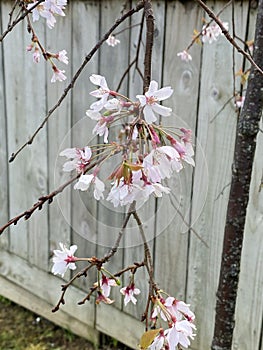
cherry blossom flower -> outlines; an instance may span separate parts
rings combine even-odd
[[[105,184],[97,177],[93,175],[84,175],[82,174],[79,179],[79,181],[75,184],[74,189],[78,189],[79,190],[84,191],[88,190],[89,187],[92,183],[94,186],[94,198],[97,200],[103,199],[104,197],[103,193],[105,189]]]
[[[120,43],[120,40],[119,39],[115,39],[117,38],[113,35],[109,35],[108,40],[107,38],[106,42],[109,46],[114,47]]]
[[[35,63],[39,63],[41,55],[40,56],[40,52],[38,48],[36,46],[33,54],[33,60]]]
[[[169,87],[163,87],[165,88],[158,89],[158,84],[157,82],[153,80],[150,84],[148,91],[143,95],[137,95],[136,98],[138,98],[143,108],[143,112],[146,122],[150,124],[157,120],[156,114],[158,114],[162,116],[168,116],[170,115],[172,110],[171,108],[165,107],[159,104],[159,102],[164,100],[168,98],[172,95],[173,91],[174,90]]]
[[[176,320],[181,320],[184,316],[188,321],[192,321],[195,319],[195,315],[194,314],[190,309],[189,307],[190,305],[185,303],[182,301],[177,300],[173,297],[167,297],[164,304],[169,312],[174,316]]]
[[[83,148],[68,148],[64,150],[60,153],[60,156],[64,156],[71,160],[67,162],[63,165],[63,171],[68,172],[75,170],[79,173],[83,173],[87,165],[89,164],[92,153],[91,148],[87,146]]]
[[[177,56],[181,58],[182,61],[188,62],[192,60],[192,56],[185,50],[181,51],[183,52],[179,52],[178,51]]]
[[[90,108],[98,112],[103,109],[103,108],[107,101],[110,94],[113,93],[108,87],[105,77],[100,75],[92,74],[90,77],[90,81],[94,84],[100,87],[99,88],[99,89],[93,91],[89,94],[97,98],[100,98],[100,100],[95,102],[91,104]]]
[[[36,6],[32,11],[32,15],[33,21],[38,21],[40,17],[40,16],[46,19],[46,23],[49,28],[51,29],[55,26],[56,20],[54,14],[56,15],[65,16],[65,14],[63,10],[68,2],[64,0],[45,0],[44,2]],[[30,9],[35,5],[36,1],[32,3],[27,5],[27,9]]]
[[[102,294],[106,297],[109,297],[111,288],[113,286],[117,286],[117,284],[115,280],[111,278],[106,277],[103,273],[100,281],[100,285]]]
[[[52,268],[52,273],[56,275],[59,274],[63,277],[67,269],[75,270],[77,268],[76,267],[75,263],[76,259],[74,256],[75,251],[77,250],[77,245],[72,245],[68,250],[66,247],[63,243],[59,243],[61,250],[54,250],[54,254],[53,261],[54,264]]]
[[[66,80],[66,76],[64,75],[65,71],[63,70],[58,69],[54,64],[52,67],[52,68],[54,72],[52,78],[51,77],[51,82],[53,83],[57,81],[62,81]]]
[[[100,136],[104,136],[104,143],[108,143],[108,138],[109,132],[108,125],[114,120],[114,116],[113,115],[107,116],[102,116],[99,111],[93,110],[87,110],[86,113],[87,116],[94,120],[97,120],[98,122],[94,128],[93,130],[93,134],[96,134]]]
[[[131,301],[134,305],[138,302],[134,296],[140,294],[140,291],[137,287],[136,289],[134,283],[131,284],[126,287],[122,288],[121,287],[120,293],[124,295],[125,296],[124,301],[125,306]]]
[[[107,297],[100,291],[98,291],[98,294],[95,302],[97,303],[95,304],[100,304],[98,303],[102,302],[106,304],[110,304],[114,303],[114,300],[111,299]]]
[[[179,161],[180,157],[178,152],[174,148],[170,146],[161,146],[154,149],[144,158],[143,162],[143,166],[147,176],[150,181],[154,183],[159,182],[163,179],[170,178],[173,170],[179,171],[182,167]]]
[[[59,51],[56,55],[56,58],[60,61],[64,63],[64,64],[68,64],[69,60],[68,62],[67,51],[65,50],[61,50],[63,51]]]
[[[189,338],[194,339],[195,334],[193,334],[193,330],[197,329],[196,328],[194,324],[186,320],[181,320],[183,321],[177,321],[173,323],[172,327],[165,331],[164,334],[166,335],[167,341],[169,345],[169,349],[176,349],[177,345],[179,344],[187,349],[190,344],[190,342]]]
[[[217,40],[218,37],[223,34],[221,29],[217,23],[213,23],[208,26],[206,25],[203,26],[202,33],[202,39],[203,43],[209,42],[208,43],[210,44]],[[223,25],[226,30],[230,29],[229,28],[229,26],[228,22],[223,22]]]

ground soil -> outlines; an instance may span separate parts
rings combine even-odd
[[[72,350],[96,350],[88,341],[73,334],[53,324],[47,320],[23,308],[0,296],[0,350]],[[102,339],[103,344],[100,349],[125,349],[125,347],[115,342],[114,345],[114,340],[104,336]]]

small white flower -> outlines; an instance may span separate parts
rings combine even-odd
[[[143,95],[138,95],[136,96],[139,100],[143,108],[143,112],[146,122],[150,124],[157,120],[156,114],[158,114],[162,116],[169,116],[171,113],[172,109],[167,107],[165,107],[159,104],[159,102],[168,98],[172,95],[173,91],[170,87],[166,87],[159,89],[158,88],[158,84],[157,82],[153,80],[150,84],[148,91]]]
[[[169,312],[174,316],[175,316],[176,320],[182,320],[183,316],[189,321],[193,321],[195,319],[195,315],[194,314],[190,309],[189,307],[190,305],[183,302],[184,301],[177,300],[173,297],[167,297],[164,304]]]
[[[117,284],[115,280],[107,277],[103,274],[101,279],[100,282],[101,291],[102,293],[106,298],[109,297],[111,288],[113,286],[117,286]]]
[[[64,150],[58,155],[63,156],[64,156],[71,160],[67,162],[63,165],[63,171],[68,172],[75,170],[79,173],[83,173],[86,167],[89,163],[90,159],[92,155],[92,151],[91,151],[90,147],[87,146],[83,148],[68,148]]]
[[[103,108],[106,103],[111,92],[109,88],[108,87],[105,77],[104,77],[100,75],[92,74],[90,77],[90,81],[94,84],[100,87],[98,89],[91,92],[89,94],[99,99],[101,99],[91,104],[90,108],[93,110],[98,112],[103,109]]]
[[[57,59],[65,64],[68,64],[69,60],[68,62],[67,52],[66,50],[62,50],[61,52],[60,50],[56,56]]]
[[[111,35],[110,35],[106,41],[106,42],[109,46],[114,47],[120,43],[120,40],[115,38],[115,36]]]
[[[202,33],[202,39],[203,43],[204,43],[208,42],[210,44],[217,40],[218,37],[223,34],[221,29],[217,23],[213,23],[208,26],[206,25],[203,26]],[[223,25],[226,30],[230,29],[229,28],[229,26],[228,22],[223,22]]]
[[[124,301],[125,306],[131,301],[134,305],[138,302],[134,296],[140,294],[140,291],[137,287],[136,289],[134,283],[130,284],[132,285],[128,285],[128,286],[121,289],[120,292],[122,294],[125,296]]]
[[[52,78],[51,77],[51,82],[53,83],[57,81],[62,81],[66,80],[66,76],[64,75],[65,71],[63,70],[59,70],[54,64],[52,67],[54,72]]]
[[[188,62],[192,60],[192,56],[185,50],[184,50],[181,52],[177,53],[177,56],[181,58],[182,61]]]
[[[52,273],[56,275],[59,274],[63,277],[65,273],[68,268],[73,270],[77,269],[75,263],[76,259],[74,256],[75,251],[77,250],[77,245],[72,245],[68,250],[66,247],[63,243],[59,243],[61,250],[54,250],[54,254],[53,261],[54,264],[52,268]]]
[[[79,190],[84,191],[88,190],[89,187],[92,183],[94,186],[94,198],[97,200],[103,199],[104,197],[103,193],[105,189],[105,186],[103,182],[95,176],[93,175],[84,175],[82,174],[79,179],[79,181],[75,184],[74,189],[78,189]]]

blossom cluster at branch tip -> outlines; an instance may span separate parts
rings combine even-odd
[[[166,129],[156,123],[158,116],[167,117],[171,115],[172,109],[159,103],[167,99],[173,94],[173,89],[169,86],[159,89],[156,81],[152,80],[145,94],[136,96],[137,100],[133,101],[127,97],[109,88],[105,77],[97,74],[91,74],[90,81],[98,87],[89,94],[97,99],[85,113],[89,118],[97,122],[92,133],[103,137],[104,144],[94,146],[94,158],[90,147],[86,146],[82,149],[76,148],[67,149],[61,152],[60,156],[66,156],[68,160],[63,167],[64,171],[75,171],[81,175],[74,188],[85,192],[92,185],[94,189],[94,196],[96,200],[104,199],[105,184],[103,180],[98,177],[99,173],[105,162],[105,158],[101,163],[96,148],[105,154],[106,161],[110,161],[111,157],[121,153],[121,158],[113,170],[106,176],[111,182],[111,187],[106,198],[114,207],[127,205],[135,201],[140,205],[147,201],[151,195],[159,197],[170,193],[170,187],[164,186],[163,181],[170,178],[173,174],[181,171],[185,164],[196,165],[193,159],[194,153],[192,143],[192,131],[184,128],[175,128],[175,131]],[[118,121],[122,121],[122,128],[117,139],[109,142],[110,134],[110,128]],[[95,167],[88,175],[88,166]]]
[[[114,47],[120,43],[120,41],[118,38],[117,40],[115,36],[111,34],[106,41],[107,45],[111,47]]]
[[[33,8],[32,12],[33,22],[38,21],[40,17],[42,17],[47,20],[46,21],[47,26],[51,29],[53,28],[56,22],[56,20],[55,16],[65,16],[64,10],[66,5],[67,5],[67,0],[45,0],[45,1],[41,3],[34,8]],[[36,4],[37,0],[33,0],[32,3],[31,3],[27,5],[27,9],[30,10]]]
[[[192,56],[187,52],[189,51],[183,50],[182,52],[178,52],[177,55],[180,59],[181,58],[182,61],[188,62],[192,60]]]
[[[190,344],[190,339],[194,339],[195,335],[193,332],[197,329],[194,324],[195,315],[189,308],[190,305],[169,296],[166,299],[160,298],[155,299],[155,305],[151,317],[152,321],[157,321],[158,316],[164,321],[168,323],[168,328],[166,329],[161,328],[159,333],[154,339],[152,343],[148,348],[150,350],[166,350],[164,349],[176,350],[178,345],[182,346],[187,349]]]
[[[217,23],[213,23],[209,25],[210,26],[204,25],[201,34],[202,32],[202,42],[204,43],[208,42],[210,44],[217,40],[220,35],[223,35],[223,33],[221,29]],[[228,22],[222,22],[223,26],[227,31],[229,30],[229,26]]]

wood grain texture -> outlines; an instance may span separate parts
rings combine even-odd
[[[8,176],[8,153],[7,146],[6,123],[6,108],[5,101],[6,103],[5,90],[5,80],[4,71],[3,68],[0,72],[0,134],[0,165],[1,163],[0,172],[0,220],[1,224],[8,221],[9,217],[9,206],[8,199],[9,201]],[[9,231],[8,229],[0,240],[0,248],[4,249],[8,249],[9,243]],[[3,56],[3,46],[1,46],[0,51],[0,61],[4,65]],[[0,27],[1,33],[3,31],[2,19],[0,15]],[[2,2],[0,5],[0,14],[2,13]]]
[[[9,40],[4,41],[4,65],[6,80],[6,91],[8,91],[6,105],[7,126],[8,148],[9,152],[15,151],[20,145],[26,141],[40,123],[45,113],[45,67],[44,63],[32,64],[32,54],[26,51],[26,46],[31,43],[31,37],[26,30],[26,22],[24,22],[13,31],[9,36]],[[30,148],[15,162],[9,167],[10,199],[10,216],[14,216],[32,205],[36,199],[47,192],[47,148],[46,131],[43,131],[41,138],[36,139],[34,145]],[[40,213],[37,213],[30,221],[23,223],[17,227],[10,227],[10,249],[18,255],[28,259],[31,263],[40,266],[45,269],[47,264],[48,249],[47,222],[47,209]],[[10,8],[10,3],[2,3],[3,11],[6,14]],[[40,36],[44,34],[44,24],[39,24],[37,28]],[[8,16],[3,16],[3,22],[4,28],[7,24]],[[17,62],[17,57],[13,52],[20,52],[19,65]],[[34,93],[38,91],[41,93]]]
[[[48,177],[49,192],[58,187],[69,179],[69,173],[63,172],[63,164],[66,160],[65,156],[60,158],[59,154],[62,150],[71,146],[70,132],[71,128],[71,98],[69,94],[61,105],[49,119],[47,127],[48,133],[48,169],[49,179]],[[66,12],[66,18],[58,17],[56,26],[50,31],[47,27],[46,34],[47,51],[56,52],[66,49],[70,64],[66,65],[56,60],[53,61],[60,69],[65,70],[65,74],[68,79],[64,82],[50,84],[52,73],[51,65],[47,65],[46,79],[47,83],[47,107],[48,111],[55,104],[62,94],[64,89],[71,79],[73,66],[72,57],[72,23],[73,9],[70,5]],[[71,187],[67,187],[59,196],[54,199],[54,203],[49,208],[49,248],[50,252],[58,248],[59,241],[69,246],[71,242]]]
[[[172,117],[168,118],[162,118],[162,122],[164,126],[183,127],[195,130],[198,96],[199,72],[201,49],[197,46],[192,48],[190,52],[193,57],[193,61],[189,63],[182,62],[176,54],[185,49],[191,36],[193,28],[198,28],[200,24],[202,13],[198,7],[192,4],[187,3],[183,4],[179,2],[171,2],[167,4],[165,48],[164,59],[164,71],[163,86],[172,86],[174,92],[171,98],[164,102],[173,109]],[[163,198],[159,205],[157,215],[157,232],[158,236],[156,242],[156,269],[155,271],[157,280],[161,286],[165,286],[167,292],[171,295],[179,299],[185,299],[185,291],[187,274],[188,236],[188,228],[182,220],[181,215],[186,222],[190,224],[190,211],[192,180],[192,168],[186,164],[184,170],[174,176],[168,184],[172,190],[172,194]],[[175,24],[177,28],[186,28],[183,36],[179,30],[175,30]],[[191,26],[186,26],[185,23],[191,23]]]
[[[84,147],[89,144],[96,144],[98,139],[91,134],[94,126],[94,121],[90,120],[85,114],[91,103],[95,99],[88,93],[96,88],[89,80],[90,75],[98,72],[99,66],[99,57],[97,53],[85,68],[77,82],[72,94],[72,107],[71,111],[72,127],[70,136],[72,147]],[[93,196],[92,188],[84,192],[72,190],[72,197],[71,202],[72,212],[71,216],[72,234],[72,243],[78,245],[78,256],[84,257],[88,257],[96,255],[97,228],[97,203]],[[72,71],[76,72],[85,56],[96,43],[99,39],[99,30],[100,6],[97,1],[75,1],[71,3],[73,16],[72,21],[72,46],[74,49],[72,52]],[[88,292],[92,286],[97,274],[90,271],[87,277],[77,282],[77,285]],[[83,31],[83,23],[88,24]],[[84,265],[80,264],[81,268]]]

